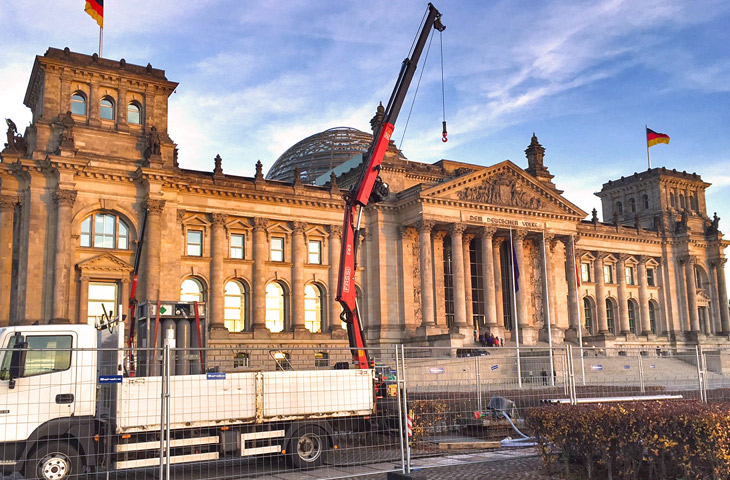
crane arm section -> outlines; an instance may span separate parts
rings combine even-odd
[[[403,62],[399,75],[380,124],[375,130],[373,142],[363,159],[362,168],[358,179],[346,197],[346,201],[336,299],[343,307],[342,319],[346,322],[350,347],[353,353],[353,359],[359,368],[366,369],[370,367],[362,326],[362,319],[358,308],[355,284],[355,276],[360,233],[360,226],[363,210],[369,203],[375,203],[384,199],[388,194],[388,187],[379,176],[380,167],[392,135],[395,123],[416,70],[418,62],[432,28],[442,32],[445,28],[441,22],[441,13],[430,3],[417,39],[409,56]]]

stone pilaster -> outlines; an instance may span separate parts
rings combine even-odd
[[[721,326],[723,335],[730,335],[730,313],[728,309],[728,300],[727,287],[724,266],[727,262],[727,258],[722,258],[713,262],[717,281],[718,294],[719,300],[719,306]]]
[[[0,194],[0,253],[0,291],[0,327],[7,326],[10,324],[10,307],[11,287],[13,240],[14,210],[18,200],[16,196]]]
[[[495,275],[494,252],[493,244],[496,228],[492,227],[482,227],[481,232],[481,241],[483,268],[485,308],[486,317],[485,322],[490,331],[498,326],[495,291]]]
[[[568,311],[570,328],[577,336],[578,328],[582,328],[579,312],[578,295],[577,272],[578,266],[576,260],[577,257],[572,236],[562,238],[565,247],[567,267],[568,299]],[[580,332],[582,336],[586,332]]]
[[[652,334],[649,315],[649,298],[647,274],[647,269],[646,264],[650,257],[641,257],[637,269],[639,286],[640,320],[640,329],[637,325],[637,332],[643,335],[647,335]]]
[[[305,330],[304,307],[304,266],[306,253],[305,244],[305,237],[304,233],[308,225],[304,222],[294,221],[293,226],[291,247],[292,251],[292,292],[291,325],[294,330]]]
[[[434,294],[433,271],[432,265],[433,259],[431,239],[431,232],[434,226],[434,222],[428,221],[420,221],[416,227],[419,233],[421,286],[421,301],[422,327],[428,328],[435,326],[434,303]]]
[[[144,247],[146,262],[146,267],[144,271],[146,279],[145,285],[146,285],[145,299],[148,300],[159,298],[160,292],[160,251],[162,246],[161,225],[161,219],[165,204],[165,200],[148,198],[146,204],[148,212],[146,231],[147,238],[144,241]]]
[[[80,275],[79,280],[79,300],[78,323],[83,324],[88,323],[88,301],[89,279],[88,275]],[[126,309],[124,312],[120,312],[126,314]],[[130,283],[127,281],[127,285]],[[128,298],[129,293],[127,293]],[[125,298],[124,296],[121,298]]]
[[[628,314],[628,302],[626,285],[625,262],[628,256],[624,254],[620,254],[616,266],[616,275],[618,283],[618,302],[619,330],[621,334],[627,334],[631,333],[630,330]]]
[[[208,323],[211,329],[219,328],[221,329],[225,328],[225,313],[224,274],[223,263],[226,253],[226,244],[225,225],[227,218],[227,214],[217,213],[212,213],[211,240],[210,283],[210,288],[208,300],[210,305],[208,310],[209,314]]]
[[[322,326],[323,331],[333,330],[340,327],[340,316],[341,307],[340,303],[336,300],[337,286],[340,258],[342,227],[338,225],[333,225],[329,227],[329,248],[328,252],[329,260],[329,269],[328,274],[329,290],[330,294],[329,299],[329,316],[328,320],[323,319],[323,323],[328,322]]]
[[[516,280],[515,287],[516,290],[517,324],[522,329],[529,326],[529,316],[527,288],[527,275],[524,248],[524,242],[527,235],[527,231],[519,230],[513,233],[514,254],[516,265],[515,270],[519,272],[519,276]]]
[[[501,246],[505,239],[504,237],[494,237],[492,248],[493,254],[492,259],[494,274],[494,298],[496,321],[496,325],[500,328],[504,328],[504,307],[502,266],[501,261]],[[500,337],[505,338],[502,334]]]
[[[466,318],[467,324],[474,327],[473,299],[470,254],[469,246],[474,237],[474,236],[470,234],[468,235],[463,235],[462,242],[462,249],[464,260],[464,282],[465,296]]]
[[[442,229],[433,233],[433,268],[434,306],[435,310],[434,315],[434,320],[439,328],[444,328],[448,326],[446,321],[445,291],[444,253],[444,242],[447,232]]]
[[[465,275],[464,266],[463,236],[466,226],[461,224],[453,224],[450,230],[452,249],[453,280],[455,326],[461,330],[470,327],[466,317],[467,312],[466,305]]]
[[[596,257],[594,263],[594,276],[596,284],[596,304],[598,328],[598,333],[606,335],[614,333],[609,331],[607,318],[606,307],[605,282],[603,274],[604,259],[608,255],[604,252],[596,252]]]
[[[71,236],[71,223],[73,206],[77,193],[76,191],[59,189],[55,192],[54,199],[57,205],[56,243],[55,248],[54,289],[52,323],[70,323],[69,308],[69,295],[71,264],[70,266],[71,252],[70,240]]]
[[[254,263],[253,267],[252,290],[252,311],[253,313],[252,326],[254,330],[266,330],[266,264],[268,257],[267,230],[268,220],[262,217],[255,217],[253,220],[254,225],[253,232],[253,259]]]
[[[695,256],[688,256],[681,260],[684,265],[685,280],[687,296],[688,316],[690,333],[699,333],[700,331],[699,319],[697,309],[697,291],[695,283],[695,277],[694,272],[697,259]]]

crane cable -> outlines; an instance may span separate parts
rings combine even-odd
[[[430,37],[428,46],[425,53],[423,62],[424,68],[422,68],[420,72],[411,104],[408,115],[406,119],[400,143],[398,147],[399,150],[402,150],[402,146],[407,129],[420,85],[423,74],[425,70],[425,65],[427,61],[430,50],[431,45],[433,38],[433,30]]]
[[[444,73],[443,50],[443,35],[440,31],[440,42],[441,64],[441,69],[442,91],[442,108],[443,112],[442,131],[442,142],[448,142],[447,133],[446,121],[445,108],[445,90]]]

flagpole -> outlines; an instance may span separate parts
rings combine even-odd
[[[645,131],[644,133],[646,141],[647,147],[648,168],[648,169],[652,169],[651,168],[650,152],[649,148],[647,130],[648,132],[648,125],[645,124]]]
[[[582,337],[582,325],[580,313],[579,298],[580,293],[578,283],[578,270],[577,255],[575,249],[574,237],[571,233],[571,241],[572,249],[574,256],[574,262],[576,266],[575,270],[576,280],[576,306],[577,316],[578,338],[580,345],[581,364],[582,376],[582,382],[585,387],[585,373],[584,348]]]
[[[549,291],[547,275],[548,271],[547,266],[547,260],[545,240],[545,230],[543,227],[542,236],[543,258],[544,286],[545,296],[544,303],[546,314],[547,329],[548,335],[549,350],[550,368],[551,386],[555,386],[554,364],[551,331],[551,321],[550,310]]]
[[[516,284],[514,262],[514,246],[512,236],[512,230],[510,227],[510,259],[512,282],[512,291],[513,295],[512,299],[513,309],[513,321],[516,343],[517,372],[518,380],[518,385],[521,389],[522,385],[519,343],[519,335],[516,304],[517,300],[516,295]]]
[[[102,51],[103,35],[103,27],[100,26],[99,45],[99,56],[101,59],[102,55]]]

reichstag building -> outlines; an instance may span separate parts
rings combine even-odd
[[[265,173],[260,161],[252,178],[226,174],[220,157],[210,159],[211,171],[189,170],[178,166],[176,144],[168,134],[168,99],[178,84],[167,79],[163,70],[51,48],[35,60],[23,103],[32,111],[32,123],[21,133],[10,120],[0,166],[0,326],[31,323],[97,323],[105,312],[113,317],[127,310],[136,251],[144,214],[148,210],[137,292],[138,301],[200,301],[210,346],[347,346],[347,338],[335,297],[345,194],[356,178],[358,161],[373,135],[350,128],[333,128],[302,140],[283,154]],[[391,143],[380,174],[390,187],[390,197],[366,210],[357,284],[368,345],[474,346],[475,332],[489,332],[511,342],[533,346],[550,338],[555,345],[581,340],[587,345],[650,349],[700,344],[726,344],[730,333],[724,250],[730,242],[724,240],[716,217],[708,217],[704,193],[710,185],[696,174],[656,168],[605,182],[598,193],[602,203],[601,219],[564,199],[544,161],[545,150],[534,134],[526,143],[526,160],[485,166],[449,160],[428,164],[409,159]]]

